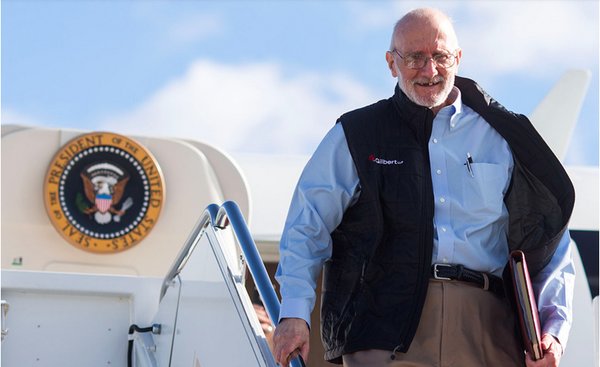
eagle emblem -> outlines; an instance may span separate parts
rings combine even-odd
[[[44,186],[44,202],[48,217],[56,230],[64,239],[77,248],[94,253],[114,253],[127,250],[144,240],[157,223],[164,201],[164,180],[158,163],[149,150],[131,138],[108,132],[92,132],[79,135],[67,142],[57,151],[48,166]]]
[[[116,207],[121,201],[125,192],[125,188],[130,178],[126,172],[115,164],[107,162],[102,162],[89,165],[80,173],[83,183],[85,196],[92,205],[82,209],[85,214],[92,215],[97,223],[102,224],[106,224],[112,221],[119,222],[121,218],[125,213],[133,204],[133,199],[130,197],[126,199],[118,210]]]

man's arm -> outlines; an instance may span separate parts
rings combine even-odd
[[[274,339],[276,360],[280,363],[284,363],[289,359],[289,355],[297,350],[308,353],[308,330],[310,326],[310,317],[316,298],[316,281],[324,262],[331,257],[332,247],[330,234],[340,223],[345,211],[357,199],[358,177],[345,138],[341,125],[337,124],[330,131],[323,140],[305,167],[294,193],[280,244],[280,260],[276,275],[282,298],[280,317],[281,323],[276,329]]]

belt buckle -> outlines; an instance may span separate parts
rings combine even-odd
[[[435,263],[433,266],[433,275],[434,279],[443,280],[452,280],[451,278],[438,276],[438,269],[440,266],[443,267],[452,267],[452,265],[448,264],[439,263]]]

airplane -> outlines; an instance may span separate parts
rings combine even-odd
[[[39,365],[44,366],[275,366],[267,339],[252,305],[261,301],[273,320],[277,318],[278,302],[272,279],[278,260],[278,243],[294,187],[309,157],[226,153],[206,142],[164,137],[124,136],[109,132],[92,132],[2,124],[1,239],[2,336],[1,361],[5,366]],[[567,167],[578,197],[570,224],[577,273],[574,303],[574,323],[561,366],[598,366],[598,167]],[[589,72],[577,70],[566,73],[529,117],[559,158],[563,158],[590,79]],[[317,327],[311,332],[310,366],[325,366]],[[312,325],[318,325],[318,309],[312,314]]]

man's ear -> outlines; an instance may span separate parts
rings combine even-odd
[[[462,49],[459,48],[456,52],[456,65],[457,67],[460,63],[462,56]]]
[[[395,60],[391,51],[386,51],[386,60],[388,65],[389,71],[390,69],[391,75],[395,78],[399,77],[398,76],[397,68],[396,67]]]

